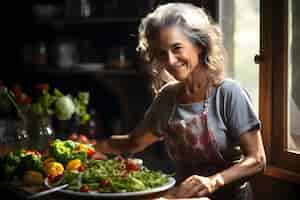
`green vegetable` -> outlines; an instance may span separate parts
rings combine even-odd
[[[59,120],[66,120],[70,119],[75,112],[75,106],[71,98],[72,97],[67,96],[63,96],[58,98],[55,103],[55,111],[56,115]]]
[[[71,179],[70,176],[71,176],[68,172],[64,177],[64,182],[73,185],[68,189],[79,191],[79,185],[87,184],[90,190],[95,190],[101,192],[128,192],[141,191],[153,188],[158,187],[168,182],[168,176],[159,171],[154,171],[150,170],[143,166],[139,170],[133,171],[128,171],[126,168],[126,161],[117,159],[117,157],[105,160],[93,160],[86,164],[86,168],[82,173],[81,171],[82,176],[81,177],[73,175]]]
[[[79,191],[81,186],[82,186],[82,182],[81,179],[82,181],[81,175],[82,177],[82,173],[78,173],[73,171],[65,171],[63,176],[62,181],[61,183],[63,184],[68,183],[69,185],[68,189],[76,191]]]
[[[21,158],[21,160],[20,167],[23,172],[28,171],[26,170],[31,170],[38,171],[43,173],[43,163],[41,157],[34,154],[29,154]]]
[[[76,146],[76,143],[74,141],[70,140],[66,140],[65,142],[64,140],[64,145],[67,147],[72,148],[70,149],[74,150]]]
[[[75,142],[71,140],[65,140],[63,141],[59,139],[57,139],[53,141],[53,142],[50,146],[49,152],[51,156],[55,158],[55,160],[64,164],[67,164],[68,161],[75,159],[80,159],[84,164],[87,160],[87,152],[82,150],[81,151],[76,149],[76,146],[80,143]]]
[[[87,123],[90,119],[91,117],[89,113],[87,111],[87,106],[89,102],[89,93],[87,92],[79,92],[78,95],[78,97],[74,99],[73,100],[75,107],[75,113],[80,116],[80,123],[83,124]]]
[[[72,159],[72,152],[74,148],[72,144],[72,141],[62,141],[58,139],[57,139],[53,141],[53,142],[50,146],[49,152],[51,156],[53,156],[57,161],[65,164],[70,160]]]
[[[16,176],[20,177],[23,176],[24,172],[28,170],[33,170],[43,172],[43,164],[41,156],[34,153],[29,153],[27,152],[23,149],[12,152],[10,152],[6,155],[5,155],[1,161],[1,177],[4,179],[9,179]]]
[[[78,159],[79,159],[84,163],[88,162],[87,161],[87,152],[83,151],[79,151],[77,152],[73,152],[72,157],[71,155],[71,160]]]
[[[15,176],[19,176],[21,173],[20,167],[21,159],[24,155],[25,157],[25,151],[23,150],[18,150],[20,151],[10,152],[2,158],[1,163],[1,178],[3,179],[7,179],[11,178]]]

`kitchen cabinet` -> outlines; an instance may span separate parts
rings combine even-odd
[[[149,78],[143,69],[135,50],[138,40],[138,34],[137,30],[142,16],[159,4],[172,1],[149,0],[145,1],[135,0],[128,1],[116,0],[106,0],[102,1],[92,0],[44,0],[40,1],[35,0],[28,2],[24,2],[9,6],[14,8],[19,17],[15,19],[9,19],[12,25],[22,24],[23,28],[6,30],[9,38],[13,41],[5,47],[8,56],[4,59],[5,63],[9,63],[8,67],[0,69],[1,73],[1,78],[7,84],[17,82],[29,88],[36,83],[47,82],[54,87],[62,89],[65,93],[77,90],[88,90],[91,94],[91,104],[98,112],[105,125],[105,134],[130,130],[141,120],[152,99],[149,82]],[[203,0],[199,1],[182,1],[194,3],[197,5],[212,8],[210,1]]]
[[[141,14],[141,9],[146,9],[147,5],[137,0],[126,12],[121,8],[125,5],[123,1],[91,1],[67,0],[63,1],[33,1],[22,5],[20,22],[26,27],[19,36],[10,36],[15,39],[14,56],[18,58],[13,60],[12,67],[1,73],[1,79],[8,84],[17,82],[29,88],[37,82],[48,82],[53,87],[58,87],[66,93],[74,93],[78,90],[89,90],[91,95],[91,107],[95,108],[103,121],[105,134],[110,134],[116,131],[126,131],[134,127],[141,118],[151,99],[148,93],[148,84],[145,75],[140,72],[135,49],[137,42],[137,29]],[[82,11],[87,6],[90,11]],[[137,10],[136,6],[142,8]]]

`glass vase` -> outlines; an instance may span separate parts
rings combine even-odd
[[[16,129],[15,148],[20,149],[26,149],[28,148],[30,143],[30,139],[28,133],[28,123],[27,118],[23,118],[16,121]]]
[[[35,149],[41,152],[45,152],[47,150],[49,143],[53,140],[55,136],[53,130],[51,121],[51,117],[48,115],[43,115],[31,113],[28,119],[28,121],[27,132],[30,138],[30,143],[29,148],[34,149]]]

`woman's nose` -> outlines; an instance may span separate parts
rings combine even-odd
[[[170,52],[169,50],[168,55],[168,64],[171,65],[175,64],[177,61],[177,59],[173,52]]]

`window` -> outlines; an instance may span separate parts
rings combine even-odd
[[[268,167],[265,174],[280,178],[284,178],[296,182],[300,183],[300,70],[300,58],[297,54],[300,50],[300,13],[295,11],[300,9],[300,0],[281,0],[277,1],[267,0],[247,0],[243,1],[235,0],[219,0],[219,20],[224,36],[225,47],[228,52],[229,58],[227,74],[235,79],[240,81],[249,91],[263,125],[262,132],[263,138],[268,160]],[[254,55],[258,53],[257,60],[258,66],[254,62]]]
[[[287,146],[289,151],[293,151],[296,153],[300,153],[300,83],[299,85],[300,79],[300,59],[297,55],[300,51],[300,14],[296,12],[296,8],[300,9],[300,5],[299,1],[291,0],[293,1],[289,1],[288,10],[289,15],[288,16],[288,103],[289,107],[288,114],[288,135]]]
[[[267,0],[262,0],[262,30],[261,47],[260,52],[264,60],[260,63],[260,116],[263,122],[263,138],[267,152],[268,164],[267,174],[281,178],[285,178],[300,183],[300,156],[299,137],[300,133],[299,128],[300,121],[299,114],[299,105],[300,101],[299,84],[300,61],[296,54],[299,50],[299,32],[300,26],[299,19],[299,12],[295,11],[300,9],[300,2],[297,0],[281,0],[277,1]]]
[[[249,92],[254,106],[258,113],[259,75],[259,66],[254,63],[254,55],[259,52],[260,20],[259,0],[219,0],[219,20],[224,36],[224,41],[228,56],[227,75],[240,82]]]

